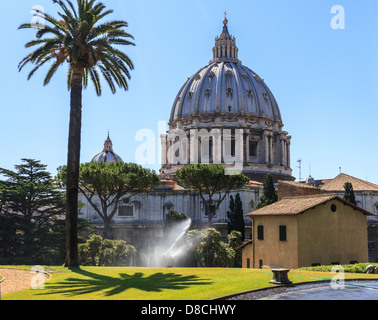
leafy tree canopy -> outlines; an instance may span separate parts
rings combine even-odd
[[[104,236],[107,237],[108,233],[108,228],[111,221],[118,209],[117,204],[123,198],[128,199],[140,193],[146,192],[159,185],[160,181],[159,177],[155,172],[132,163],[114,162],[109,163],[105,162],[87,163],[80,165],[79,188],[81,192],[92,206],[105,223],[105,232]],[[59,169],[58,177],[63,184],[66,178],[66,167],[64,166]],[[100,202],[100,207],[95,203],[98,198]]]
[[[186,166],[176,171],[176,176],[180,182],[186,187],[191,190],[198,192],[207,210],[209,222],[211,226],[213,216],[227,195],[231,190],[241,188],[245,186],[249,180],[244,174],[240,173],[232,175],[228,175],[224,166],[216,164],[197,164]]]
[[[15,166],[15,171],[0,168],[0,173],[5,179],[0,182],[0,201],[2,204],[0,214],[2,222],[0,225],[0,255],[6,258],[15,256],[22,257],[25,263],[30,262],[37,258],[40,264],[44,261],[53,261],[55,256],[58,260],[64,250],[64,203],[64,194],[57,186],[54,180],[50,174],[46,169],[47,166],[40,163],[40,161],[29,159],[22,159],[22,164]]]

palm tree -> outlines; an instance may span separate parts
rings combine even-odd
[[[127,55],[118,49],[116,45],[135,45],[128,40],[135,39],[123,29],[128,26],[127,22],[118,20],[103,22],[104,18],[114,11],[106,9],[105,5],[95,0],[77,0],[76,8],[70,0],[52,0],[60,6],[59,20],[39,10],[35,10],[36,16],[47,22],[45,26],[41,26],[36,32],[36,38],[26,44],[26,48],[38,46],[36,50],[26,56],[19,64],[19,72],[29,63],[35,65],[28,76],[28,80],[43,66],[49,63],[49,69],[44,80],[44,85],[48,84],[59,67],[67,63],[68,67],[68,88],[71,92],[67,166],[66,201],[66,249],[67,253],[65,267],[79,267],[77,236],[78,193],[78,183],[80,159],[82,106],[82,89],[87,87],[89,80],[93,82],[97,95],[101,96],[102,91],[100,79],[101,74],[114,94],[118,85],[120,89],[128,90],[127,80],[130,79],[130,70],[134,69],[133,63]],[[19,29],[37,28],[34,24],[28,23],[20,25]]]

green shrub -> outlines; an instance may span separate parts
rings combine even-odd
[[[136,250],[132,245],[127,245],[125,241],[121,240],[112,240],[104,239],[100,236],[96,235],[91,235],[88,240],[84,243],[79,245],[79,253],[80,261],[81,265],[104,266],[120,266],[128,264],[128,259],[132,256],[136,256]]]
[[[342,265],[343,268],[345,273],[354,273],[365,274],[366,272],[366,267],[369,265],[378,265],[378,264],[370,263],[358,263],[360,264],[356,264]],[[321,265],[323,266],[311,267],[304,267],[299,269],[299,270],[308,271],[327,272],[331,272],[333,265]]]
[[[193,252],[197,261],[201,267],[222,267],[231,268],[238,264],[236,253],[236,249],[232,247],[232,245],[237,246],[241,237],[240,232],[233,232],[230,236],[228,241],[232,243],[227,244],[221,241],[221,236],[220,232],[213,228],[207,228],[200,230],[192,230],[188,232],[186,240],[189,246]]]

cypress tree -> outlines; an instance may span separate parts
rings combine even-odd
[[[353,204],[356,205],[357,205],[355,198],[355,196],[352,183],[348,182],[347,181],[344,185],[344,190],[345,188],[344,195],[344,200],[348,201]]]
[[[229,219],[228,226],[228,231],[229,235],[232,231],[239,231],[241,234],[243,242],[245,238],[245,225],[244,218],[243,205],[240,196],[239,192],[235,197],[235,201],[233,197],[234,196],[230,196],[230,211],[226,212]]]
[[[278,201],[278,197],[274,186],[272,174],[267,174],[265,177],[263,187],[263,195],[261,196],[260,201],[256,208],[257,209],[267,206]]]

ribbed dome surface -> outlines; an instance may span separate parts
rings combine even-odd
[[[237,62],[227,61],[215,61],[203,68],[192,76],[184,85],[179,92],[175,100],[172,110],[170,120],[171,123],[176,120],[197,115],[220,113],[235,114],[254,115],[258,117],[264,116],[276,121],[282,122],[280,111],[277,103],[272,93],[264,81],[253,71]]]
[[[95,156],[92,160],[92,162],[109,162],[107,163],[114,162],[123,162],[122,158],[113,152],[107,151],[103,151]]]

